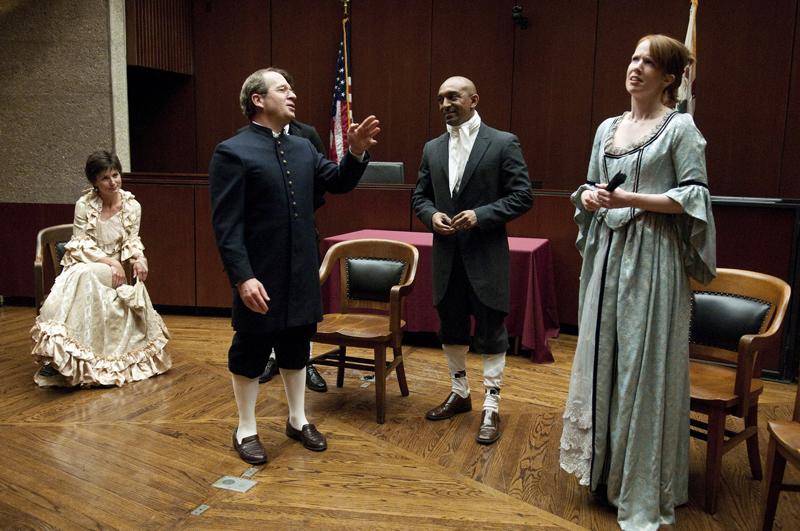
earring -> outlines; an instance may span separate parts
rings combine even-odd
[[[92,188],[94,193],[99,193],[99,190],[97,186],[93,186]]]

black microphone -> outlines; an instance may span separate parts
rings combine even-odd
[[[627,178],[626,174],[622,172],[618,172],[609,182],[606,187],[605,190],[609,192],[613,192],[616,188],[625,182]]]

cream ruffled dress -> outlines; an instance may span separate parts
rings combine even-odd
[[[31,331],[34,344],[32,355],[38,364],[52,366],[60,374],[53,376],[42,376],[38,371],[33,379],[39,386],[67,386],[122,385],[128,382],[143,380],[166,371],[171,367],[171,356],[164,350],[170,333],[153,307],[144,283],[125,284],[115,289],[111,288],[111,267],[96,260],[105,257],[115,258],[121,262],[144,260],[144,248],[138,235],[142,209],[131,193],[122,190],[122,210],[107,220],[101,220],[102,202],[98,194],[90,191],[76,202],[73,236],[66,246],[66,252],[61,262],[63,269],[44,303]]]

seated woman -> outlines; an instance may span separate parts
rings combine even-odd
[[[34,344],[32,355],[41,368],[33,378],[39,386],[120,386],[128,382],[142,380],[167,371],[171,366],[171,357],[164,349],[168,339],[168,330],[152,305],[144,284],[148,271],[144,248],[138,234],[141,216],[141,207],[132,194],[121,189],[121,163],[116,155],[107,151],[97,151],[88,157],[84,171],[93,187],[78,200],[75,207],[73,234],[61,263],[63,268],[41,310],[31,331]],[[123,264],[126,260],[132,264],[133,285],[128,285]]]

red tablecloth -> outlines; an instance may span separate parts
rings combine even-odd
[[[522,348],[531,351],[531,360],[540,363],[554,362],[547,340],[558,335],[559,329],[550,244],[547,239],[509,237],[511,290],[510,311],[505,322],[510,336],[519,338]],[[419,261],[414,289],[406,299],[405,316],[408,332],[437,332],[439,327],[438,315],[432,303],[432,266],[431,261],[432,233],[378,230],[369,229],[324,238],[322,245],[323,252],[337,242],[357,239],[378,238],[405,242],[416,246],[419,251]],[[322,290],[323,301],[326,312],[336,312],[338,308],[339,275],[332,273]]]

